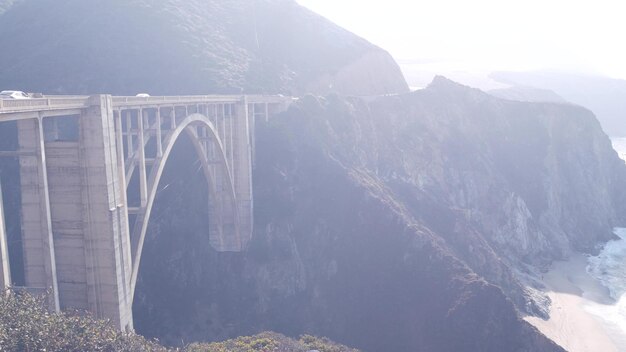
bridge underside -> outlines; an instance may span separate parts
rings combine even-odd
[[[174,144],[182,134],[189,136],[196,150],[209,189],[209,224],[206,237],[217,251],[243,251],[252,234],[252,188],[251,179],[254,137],[252,132],[256,111],[265,111],[265,119],[268,114],[268,103],[258,109],[259,103],[248,102],[244,96],[224,100],[210,99],[177,103],[93,95],[84,108],[71,110],[71,117],[55,112],[52,117],[45,117],[45,112],[19,112],[17,119],[19,148],[12,156],[19,157],[22,201],[21,209],[25,280],[26,288],[36,292],[51,290],[50,306],[55,309],[76,309],[89,311],[97,317],[109,319],[121,328],[132,328],[132,304],[146,231],[160,179]],[[3,258],[3,224],[0,220],[0,263],[4,263]],[[10,277],[3,280],[6,287],[10,282]],[[3,116],[0,105],[0,123]]]

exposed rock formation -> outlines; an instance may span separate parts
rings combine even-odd
[[[375,102],[369,107],[373,116],[379,116],[382,111],[401,111],[387,116],[377,127],[378,133],[388,133],[383,139],[393,144],[409,143],[410,149],[402,153],[402,160],[394,160],[394,183],[406,184],[463,211],[467,220],[478,225],[483,236],[503,254],[532,263],[558,258],[572,248],[589,251],[598,242],[611,238],[611,227],[624,222],[624,196],[625,170],[595,118],[588,110],[574,106],[548,103],[532,104],[495,99],[477,90],[467,88],[438,77],[429,88],[411,95]]]
[[[197,252],[201,234],[194,234],[195,240],[168,240],[166,246],[158,245],[160,234],[154,231],[154,243],[142,269],[154,273],[149,267],[173,250],[179,259],[192,243],[197,254],[184,260],[191,269],[200,261],[215,269],[198,281],[178,269],[168,275],[185,277],[210,295],[195,298],[179,291],[181,302],[197,300],[191,313],[201,307],[213,307],[197,315],[209,320],[194,320],[196,337],[246,333],[261,328],[296,334],[309,330],[370,351],[441,350],[550,350],[556,348],[517,318],[509,296],[520,310],[537,311],[533,301],[526,296],[515,272],[566,256],[570,249],[592,250],[596,243],[610,238],[612,226],[626,223],[623,210],[626,169],[589,111],[571,105],[523,103],[498,99],[439,77],[427,89],[410,94],[376,98],[368,103],[359,99],[306,97],[295,107],[259,131],[257,168],[255,177],[256,225],[254,240],[245,256]],[[142,284],[146,304],[135,309],[146,320],[161,320],[149,302],[167,296],[179,286],[158,275]],[[161,337],[176,331],[176,326],[165,325],[160,331]],[[155,283],[168,289],[155,294]]]
[[[247,253],[214,253],[207,242],[206,193],[198,186],[204,184],[188,144],[181,141],[164,177],[144,251],[135,308],[138,330],[174,343],[196,339],[218,339],[270,329],[291,335],[314,332],[369,351],[557,351],[561,350],[518,317],[515,308],[536,312],[534,304],[524,293],[515,272],[565,256],[570,249],[591,250],[598,241],[609,239],[611,226],[624,224],[626,166],[616,155],[592,114],[583,108],[548,103],[536,104],[505,101],[438,77],[429,88],[415,93],[357,99],[305,97],[291,110],[259,129],[255,179],[256,233]],[[25,0],[1,16],[0,60],[7,68],[0,73],[0,89],[12,88],[49,93],[178,94],[225,92],[338,93],[363,96],[406,92],[407,86],[387,53],[288,0],[243,1],[147,0],[94,2],[80,1]]]

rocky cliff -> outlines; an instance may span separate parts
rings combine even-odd
[[[518,316],[517,310],[542,314],[541,309],[519,278],[574,249],[592,250],[595,244],[610,237],[612,226],[624,224],[626,166],[619,160],[592,114],[579,107],[549,103],[526,103],[502,100],[438,77],[428,89],[409,94],[396,64],[383,51],[288,0],[240,1],[116,0],[97,3],[81,1],[24,0],[13,4],[0,20],[0,60],[7,68],[0,71],[0,88],[15,88],[46,93],[185,94],[217,92],[328,93],[326,98],[308,96],[268,124],[259,124],[255,175],[255,236],[246,253],[215,253],[207,243],[207,200],[189,140],[179,142],[161,184],[142,259],[134,310],[138,331],[173,344],[195,340],[214,340],[271,329],[294,336],[303,333],[325,335],[367,351],[561,351]],[[3,170],[3,185],[16,179]],[[334,93],[364,97],[342,98]]]
[[[246,255],[227,255],[198,250],[202,234],[194,232],[193,238],[160,240],[165,235],[156,230],[142,270],[152,273],[169,272],[140,282],[143,304],[137,305],[138,329],[146,328],[142,321],[183,321],[193,316],[194,332],[171,323],[144,332],[166,337],[211,338],[265,328],[296,335],[309,330],[370,351],[443,350],[550,350],[556,348],[517,318],[516,309],[541,314],[541,306],[520,280],[530,272],[574,250],[591,251],[594,245],[610,238],[612,226],[624,224],[626,170],[590,111],[574,106],[549,103],[525,103],[502,100],[439,77],[425,90],[403,95],[363,99],[305,97],[288,112],[259,128],[255,177],[256,224],[254,238]],[[165,300],[172,290],[180,293],[180,302],[195,302],[183,317],[175,310],[159,311],[149,302]],[[200,297],[181,294],[171,276],[180,276],[208,295]],[[158,263],[171,252],[185,264],[169,271]],[[211,273],[189,275],[200,261]],[[192,243],[194,256],[181,259]]]
[[[16,3],[6,0],[0,5],[9,8],[0,21],[0,60],[4,68],[0,71],[0,89],[18,89],[55,94],[82,94],[109,93],[121,95],[134,95],[140,92],[147,92],[153,95],[257,92],[268,92],[290,94],[316,93],[318,88],[345,94],[380,94],[404,92],[409,90],[397,65],[386,52],[289,0],[231,0],[227,1],[189,0],[115,0],[97,3],[80,0],[55,1],[51,0],[23,0]],[[348,82],[356,76],[360,77],[358,86]]]
[[[541,258],[553,258],[561,256],[570,249],[590,251],[597,242],[610,239],[612,226],[624,223],[624,168],[592,113],[580,107],[550,103],[532,104],[495,99],[479,91],[465,87],[439,77],[424,91],[370,104],[369,108],[375,115],[398,106],[406,107],[401,113],[388,115],[378,127],[378,132],[387,130],[386,143],[410,143],[407,155],[396,161],[389,181],[402,185],[407,185],[462,211],[465,219],[480,226],[480,231],[492,245],[507,253],[507,257],[535,263],[541,262]]]

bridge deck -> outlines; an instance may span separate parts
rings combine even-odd
[[[0,122],[40,117],[79,114],[80,110],[89,107],[89,96],[47,96],[43,98],[21,99],[0,99]],[[223,104],[240,102],[245,97],[248,103],[259,103],[278,104],[294,100],[292,98],[279,95],[198,95],[194,96],[161,96],[147,97],[125,96],[112,96],[113,108],[154,108],[163,106],[203,104]]]

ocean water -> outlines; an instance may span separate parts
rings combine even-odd
[[[614,232],[619,238],[619,239],[608,242],[597,256],[588,257],[588,264],[587,271],[601,282],[603,286],[608,287],[611,297],[617,301],[626,293],[626,228],[617,228]]]
[[[604,323],[605,327],[621,350],[626,351],[626,228],[618,228],[613,231],[620,238],[609,242],[604,247],[598,256],[593,256],[588,258],[587,272],[594,277],[599,280],[601,284],[609,290],[610,295],[614,300],[613,304],[596,304],[587,306],[586,309],[591,313],[599,317]]]
[[[593,277],[597,279],[603,286],[607,288],[611,297],[614,301],[609,304],[594,302],[588,302],[585,306],[585,310],[599,318],[606,332],[619,351],[626,351],[626,228],[615,228],[614,233],[620,238],[615,240],[608,242],[597,256],[592,256],[588,258],[587,272]],[[612,138],[612,142],[613,148],[617,151],[619,156],[626,161],[626,138]]]

